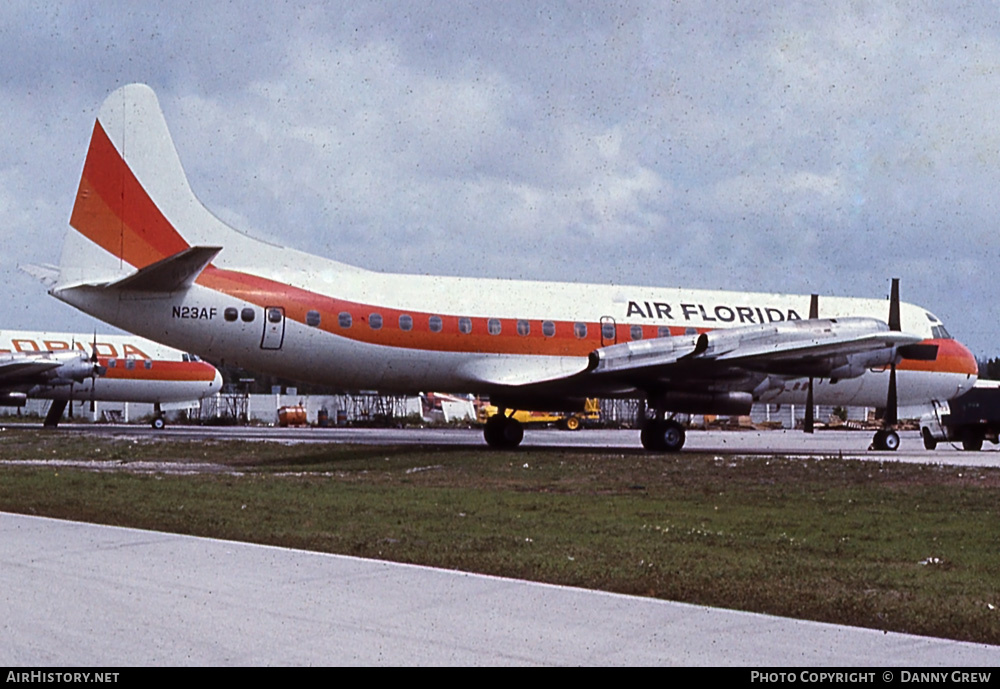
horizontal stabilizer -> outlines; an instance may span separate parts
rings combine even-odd
[[[222,247],[197,246],[191,247],[143,268],[131,275],[108,285],[108,288],[126,291],[151,292],[174,292],[189,288],[200,274],[221,251]]]
[[[51,287],[58,283],[60,275],[60,268],[52,264],[24,264],[19,266],[20,270],[25,273],[34,277],[47,287]]]

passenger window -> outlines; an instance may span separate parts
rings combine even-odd
[[[669,327],[665,326],[659,326],[657,337],[670,337],[671,335]]]
[[[601,327],[602,335],[603,340],[614,340],[616,335],[615,332],[615,326],[611,323],[604,322]]]
[[[522,336],[526,336],[530,334],[530,322],[526,320],[521,319],[517,321],[517,331],[518,335]]]
[[[464,317],[460,317],[458,323],[459,332],[463,334],[467,334],[471,333],[472,329],[472,322],[470,318]]]
[[[144,368],[148,370],[152,368],[153,364],[152,360],[147,359],[145,360],[144,361]]]
[[[135,367],[135,360],[133,359],[126,359],[125,364],[125,368],[128,370],[133,370]]]
[[[577,338],[581,339],[586,338],[587,334],[587,327],[586,323],[578,322],[574,324],[574,333]]]
[[[630,329],[631,340],[643,340],[643,329],[641,325],[632,325]]]
[[[321,317],[319,312],[315,310],[311,310],[306,313],[306,324],[313,327],[318,327],[321,321]]]
[[[117,360],[113,358],[112,358],[108,360],[108,368],[116,368],[117,366]]]
[[[254,321],[255,317],[255,308],[247,307],[242,309],[241,313],[241,317],[242,321],[249,323]]]
[[[431,316],[429,319],[429,327],[432,332],[440,332],[443,327],[443,323],[442,319],[438,316]]]
[[[685,330],[685,335],[693,335],[698,334],[696,328],[692,327],[687,327]]]
[[[413,326],[413,321],[412,316],[407,314],[403,314],[399,316],[399,325],[400,329],[404,331],[408,331],[412,330]]]
[[[490,318],[488,321],[488,330],[489,334],[493,335],[497,335],[501,333],[502,326],[500,320],[496,318]]]
[[[348,312],[340,312],[338,315],[338,323],[339,327],[344,328],[350,328],[352,325],[352,315]]]
[[[229,322],[235,322],[238,318],[238,310],[234,307],[229,307],[224,310],[224,319]]]
[[[369,317],[368,321],[371,328],[375,330],[381,329],[383,324],[383,320],[381,314],[376,313],[372,313]]]
[[[555,326],[554,322],[550,321],[543,321],[542,326],[542,332],[545,337],[551,337],[555,335]]]
[[[267,316],[270,323],[280,323],[283,318],[283,314],[281,309],[276,308],[272,308],[268,310]]]

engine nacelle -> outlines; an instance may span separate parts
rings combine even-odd
[[[23,407],[26,405],[27,395],[22,392],[9,392],[0,394],[0,407]]]
[[[69,385],[82,382],[88,378],[99,374],[101,368],[82,353],[67,353],[69,356],[61,354],[53,355],[64,362],[61,365],[43,373],[42,377],[47,385]]]

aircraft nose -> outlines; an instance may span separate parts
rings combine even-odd
[[[975,357],[969,349],[957,340],[941,340],[939,344],[938,360],[944,364],[945,369],[951,372],[968,374],[971,378],[970,388],[978,376],[978,363]]]
[[[215,373],[212,381],[209,386],[209,392],[216,392],[221,391],[222,384],[223,380],[220,372],[215,368]]]
[[[958,382],[958,389],[955,396],[960,396],[973,387],[978,377],[978,363],[975,357],[969,349],[957,340],[950,339],[934,341],[939,345],[939,351],[935,366],[935,370],[966,376]]]

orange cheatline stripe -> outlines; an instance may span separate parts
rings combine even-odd
[[[106,372],[100,377],[117,380],[158,381],[165,382],[209,382],[215,379],[216,369],[212,366],[204,362],[180,362],[160,360],[152,360],[152,368],[146,368],[143,360],[130,360],[135,362],[134,368],[126,368],[126,359],[117,359],[115,367],[109,367],[107,359],[99,358],[99,363],[106,368]]]

